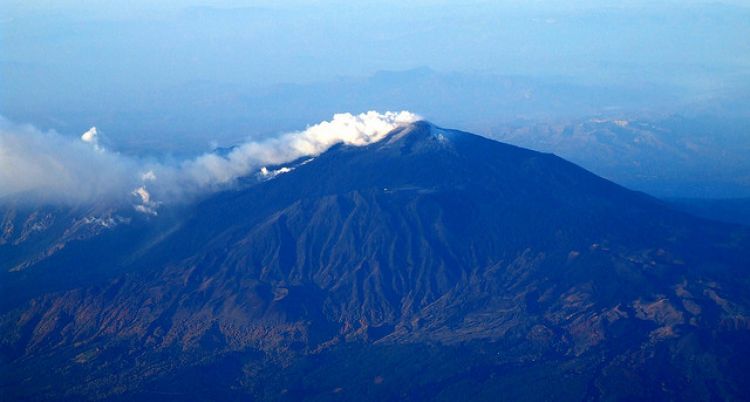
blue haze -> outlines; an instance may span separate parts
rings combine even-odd
[[[0,115],[74,137],[95,124],[116,149],[126,153],[183,155],[303,127],[342,111],[409,109],[441,125],[459,128],[562,154],[576,160],[576,153],[544,143],[545,138],[508,135],[508,126],[573,125],[591,118],[668,121],[678,115],[704,126],[706,121],[731,120],[731,136],[723,139],[723,130],[707,130],[717,137],[704,161],[698,153],[697,170],[713,165],[717,146],[746,150],[750,103],[750,13],[747,2],[645,1],[501,2],[481,1],[355,2],[333,1],[252,2],[208,1],[127,2],[19,1],[0,0]],[[750,195],[750,179],[741,163],[720,170],[732,176],[733,185],[714,193],[722,195]],[[629,177],[603,168],[594,161],[587,167],[616,179]],[[677,186],[674,195],[688,194],[684,187]],[[626,183],[638,187],[637,179]],[[584,166],[589,159],[577,158]]]

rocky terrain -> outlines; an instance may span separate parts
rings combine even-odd
[[[420,122],[396,130],[382,141],[363,147],[337,146],[310,161],[271,178],[225,191],[158,217],[145,217],[125,209],[65,209],[5,207],[0,215],[3,297],[0,325],[0,394],[3,400],[354,400],[744,400],[750,393],[750,228],[695,218],[649,196],[620,187],[554,155],[536,152]]]

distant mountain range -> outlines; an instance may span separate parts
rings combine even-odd
[[[19,103],[8,104],[0,114],[19,123],[34,121],[42,128],[55,128],[64,134],[77,137],[94,125],[100,129],[102,139],[108,140],[107,148],[126,154],[160,158],[169,155],[178,159],[253,139],[258,140],[298,129],[313,121],[321,121],[342,110],[412,110],[424,117],[438,119],[448,126],[462,127],[504,142],[544,152],[552,152],[620,184],[662,197],[720,198],[750,197],[749,152],[750,100],[746,74],[729,80],[720,89],[696,93],[676,85],[623,82],[618,81],[594,84],[566,77],[441,72],[424,67],[401,71],[381,71],[365,77],[345,77],[321,82],[259,86],[208,81],[193,81],[166,87],[132,98],[122,95],[90,98],[91,105],[72,102],[43,106],[38,110]]]
[[[212,140],[223,146],[243,141],[249,136],[257,139],[300,128],[311,122],[323,120],[340,111],[386,110],[405,109],[439,120],[447,125],[463,127],[481,133],[492,133],[512,122],[545,123],[552,121],[571,121],[593,116],[615,119],[642,119],[679,113],[691,115],[706,114],[723,118],[750,118],[746,111],[750,102],[746,74],[727,81],[721,90],[694,93],[674,84],[614,80],[594,83],[564,76],[494,74],[474,72],[442,72],[426,67],[395,71],[379,71],[367,76],[343,77],[318,82],[263,85],[250,85],[245,82],[223,82],[200,80],[171,85],[140,95],[94,96],[77,102],[45,103],[33,107],[9,101],[2,110],[2,116],[20,123],[34,122],[42,128],[55,128],[64,134],[77,136],[94,125],[112,141],[113,148],[141,155],[145,153],[192,153],[205,151]],[[607,70],[617,70],[618,66],[607,66]]]
[[[383,141],[362,147],[336,146],[312,160],[266,180],[250,182],[155,217],[107,206],[31,207],[6,202],[0,211],[0,307],[0,394],[4,400],[564,400],[744,400],[750,393],[750,227],[696,218],[650,196],[621,187],[556,156],[512,146],[475,135],[419,122],[393,130]]]
[[[748,120],[743,118],[674,115],[657,118],[594,118],[549,122],[520,122],[499,126],[489,130],[492,138],[545,152],[552,152],[583,166],[613,181],[660,197],[675,198],[727,198],[750,197],[750,157],[750,142],[747,137]]]

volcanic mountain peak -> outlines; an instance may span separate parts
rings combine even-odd
[[[179,222],[144,238],[136,225],[119,225],[104,235],[71,243],[44,263],[47,271],[32,267],[23,272],[31,288],[40,293],[40,276],[82,266],[76,273],[100,272],[104,279],[60,285],[36,298],[22,292],[0,318],[2,356],[19,385],[31,377],[41,386],[58,379],[32,376],[50,362],[62,376],[75,371],[87,379],[70,394],[125,392],[137,396],[152,381],[171,381],[178,372],[210,363],[226,371],[236,388],[252,394],[260,385],[279,393],[288,386],[263,371],[284,364],[293,366],[318,359],[331,373],[350,350],[378,350],[364,353],[378,372],[392,372],[410,358],[413,345],[444,345],[423,357],[441,364],[452,383],[480,372],[489,383],[513,370],[530,378],[556,377],[603,398],[600,386],[648,366],[668,367],[668,379],[657,372],[642,371],[658,390],[671,383],[680,395],[742,395],[748,387],[715,390],[705,364],[688,359],[696,341],[713,345],[707,352],[718,372],[732,373],[731,384],[746,384],[747,371],[720,347],[727,341],[746,356],[747,329],[750,325],[747,266],[750,256],[750,235],[746,229],[702,221],[671,210],[653,198],[623,188],[557,157],[500,143],[478,136],[418,122],[397,128],[379,142],[361,146],[337,145],[311,160],[306,158],[273,178],[211,195],[178,218]],[[465,366],[449,364],[445,349],[470,356]],[[18,395],[34,395],[36,387],[14,387]],[[617,389],[623,395],[644,398],[639,390]],[[570,377],[580,371],[599,373],[597,378]],[[163,365],[164,358],[174,359],[176,368]],[[102,261],[100,266],[81,265],[85,261]],[[184,377],[174,384],[191,385]]]
[[[387,135],[383,142],[391,144],[408,137],[410,141],[438,140],[440,142],[447,142],[449,134],[448,130],[444,130],[425,120],[420,120],[397,128]],[[468,133],[462,133],[465,135]]]

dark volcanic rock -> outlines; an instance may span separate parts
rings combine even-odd
[[[122,268],[103,280],[30,297],[2,315],[2,393],[10,398],[162,400],[301,399],[573,399],[744,399],[750,390],[748,331],[750,236],[747,228],[704,221],[685,215],[650,197],[620,187],[559,158],[420,122],[397,130],[379,143],[363,147],[339,146],[270,180],[204,200],[137,252],[116,245],[107,250]]]

